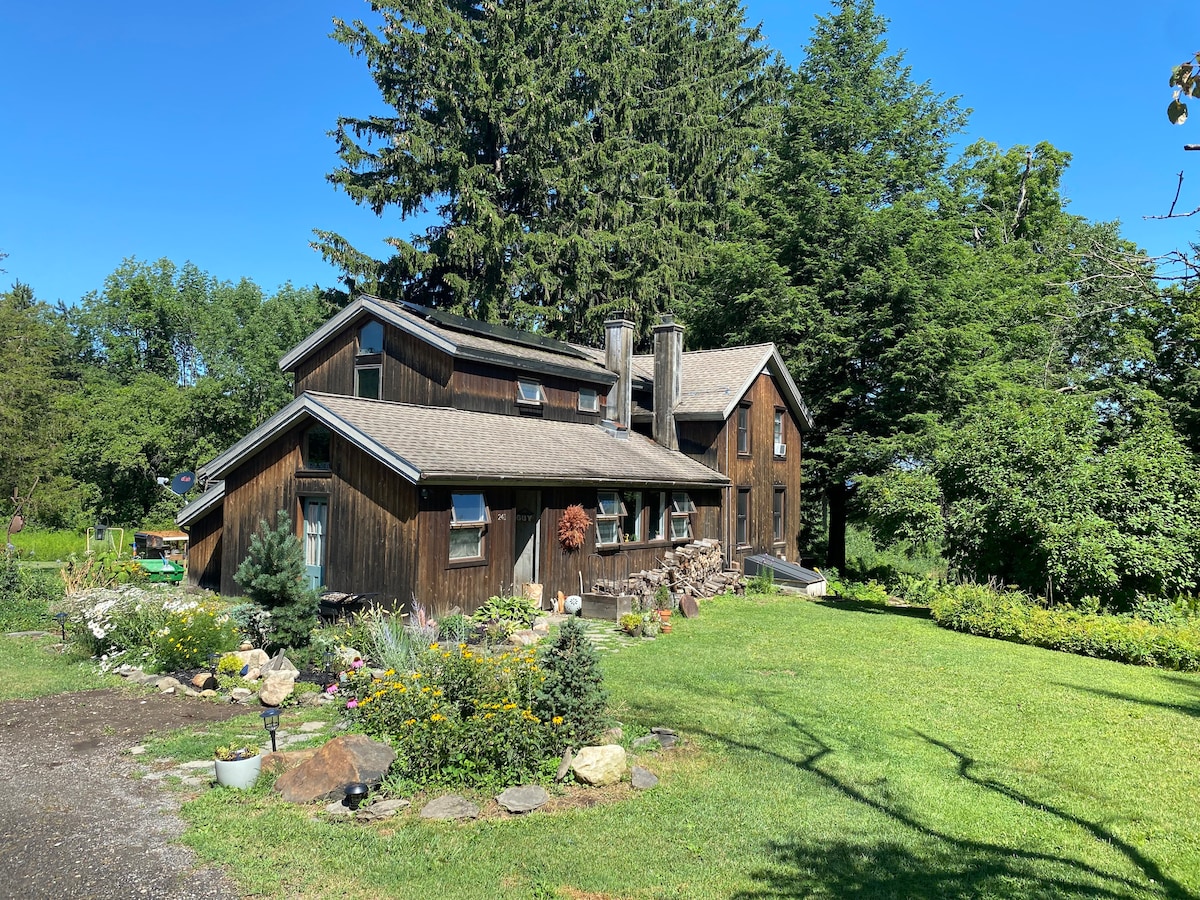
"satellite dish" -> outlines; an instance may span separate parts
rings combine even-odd
[[[195,485],[195,474],[189,470],[176,475],[172,480],[170,487],[171,491],[178,495],[182,495],[188,492]]]

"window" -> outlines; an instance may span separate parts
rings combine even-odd
[[[750,408],[747,406],[739,406],[737,410],[737,451],[739,455],[748,455],[750,451],[749,417]]]
[[[785,502],[786,492],[784,488],[777,487],[774,491],[773,500],[773,534],[774,542],[778,544],[785,543],[785,529],[786,525],[785,514]]]
[[[363,325],[358,331],[358,355],[382,354],[384,333],[382,323],[375,321],[370,321]]]
[[[695,506],[686,492],[676,492],[671,495],[672,499],[670,529],[670,536],[672,540],[691,540],[691,529],[690,514],[696,511]]]
[[[776,409],[774,415],[774,431],[773,435],[774,453],[775,457],[784,458],[786,455],[786,445],[784,442],[784,411],[780,409]]]
[[[750,488],[739,488],[737,494],[736,521],[735,539],[738,546],[747,546],[750,542],[749,520],[750,508]]]
[[[598,544],[603,545],[619,544],[621,540],[621,517],[625,515],[625,506],[622,502],[619,493],[615,491],[600,491],[598,495],[598,510],[596,520],[597,536]]]
[[[305,435],[303,451],[303,468],[328,471],[331,467],[331,436],[329,431],[322,427],[313,427]]]
[[[522,379],[518,381],[518,392],[517,403],[524,404],[539,405],[545,402],[545,395],[541,384],[537,382]]]
[[[596,389],[590,388],[580,388],[578,396],[578,410],[586,412],[599,412],[599,395]]]
[[[635,491],[633,492],[625,492],[623,496],[625,512],[622,522],[622,530],[625,542],[641,542],[643,538],[641,516],[642,518],[643,498],[641,492]]]
[[[666,539],[667,529],[667,494],[663,492],[651,492],[646,496],[647,522],[647,529],[646,540],[651,541],[660,541]]]
[[[449,550],[449,560],[454,561],[484,558],[483,537],[489,519],[485,499],[483,493],[451,493],[451,516]]]
[[[364,398],[375,399],[380,399],[381,366],[369,366],[367,367],[357,367],[355,371],[355,396]]]

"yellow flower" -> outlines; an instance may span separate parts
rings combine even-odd
[[[444,721],[446,717],[438,713],[434,713],[430,718],[430,721],[433,722]]]
[[[564,720],[562,716],[554,716],[551,721],[553,725],[562,725]]]

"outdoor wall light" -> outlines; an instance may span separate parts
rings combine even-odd
[[[357,810],[367,795],[368,791],[368,785],[360,782],[346,784],[345,791],[346,803],[350,810]]]
[[[67,613],[63,612],[59,612],[53,615],[60,627],[62,641],[65,645],[66,640],[65,629],[65,623],[67,619]]]
[[[272,752],[277,752],[276,739],[276,733],[279,726],[280,718],[280,710],[276,708],[264,710],[260,715],[263,720],[264,727],[270,735]]]

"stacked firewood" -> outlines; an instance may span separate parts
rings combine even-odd
[[[741,593],[745,590],[740,571],[725,569],[720,541],[705,538],[664,553],[661,566],[631,574],[627,580],[597,580],[592,584],[595,593],[634,595],[649,603],[660,585],[666,584],[671,592],[679,596],[708,597],[727,592]]]

